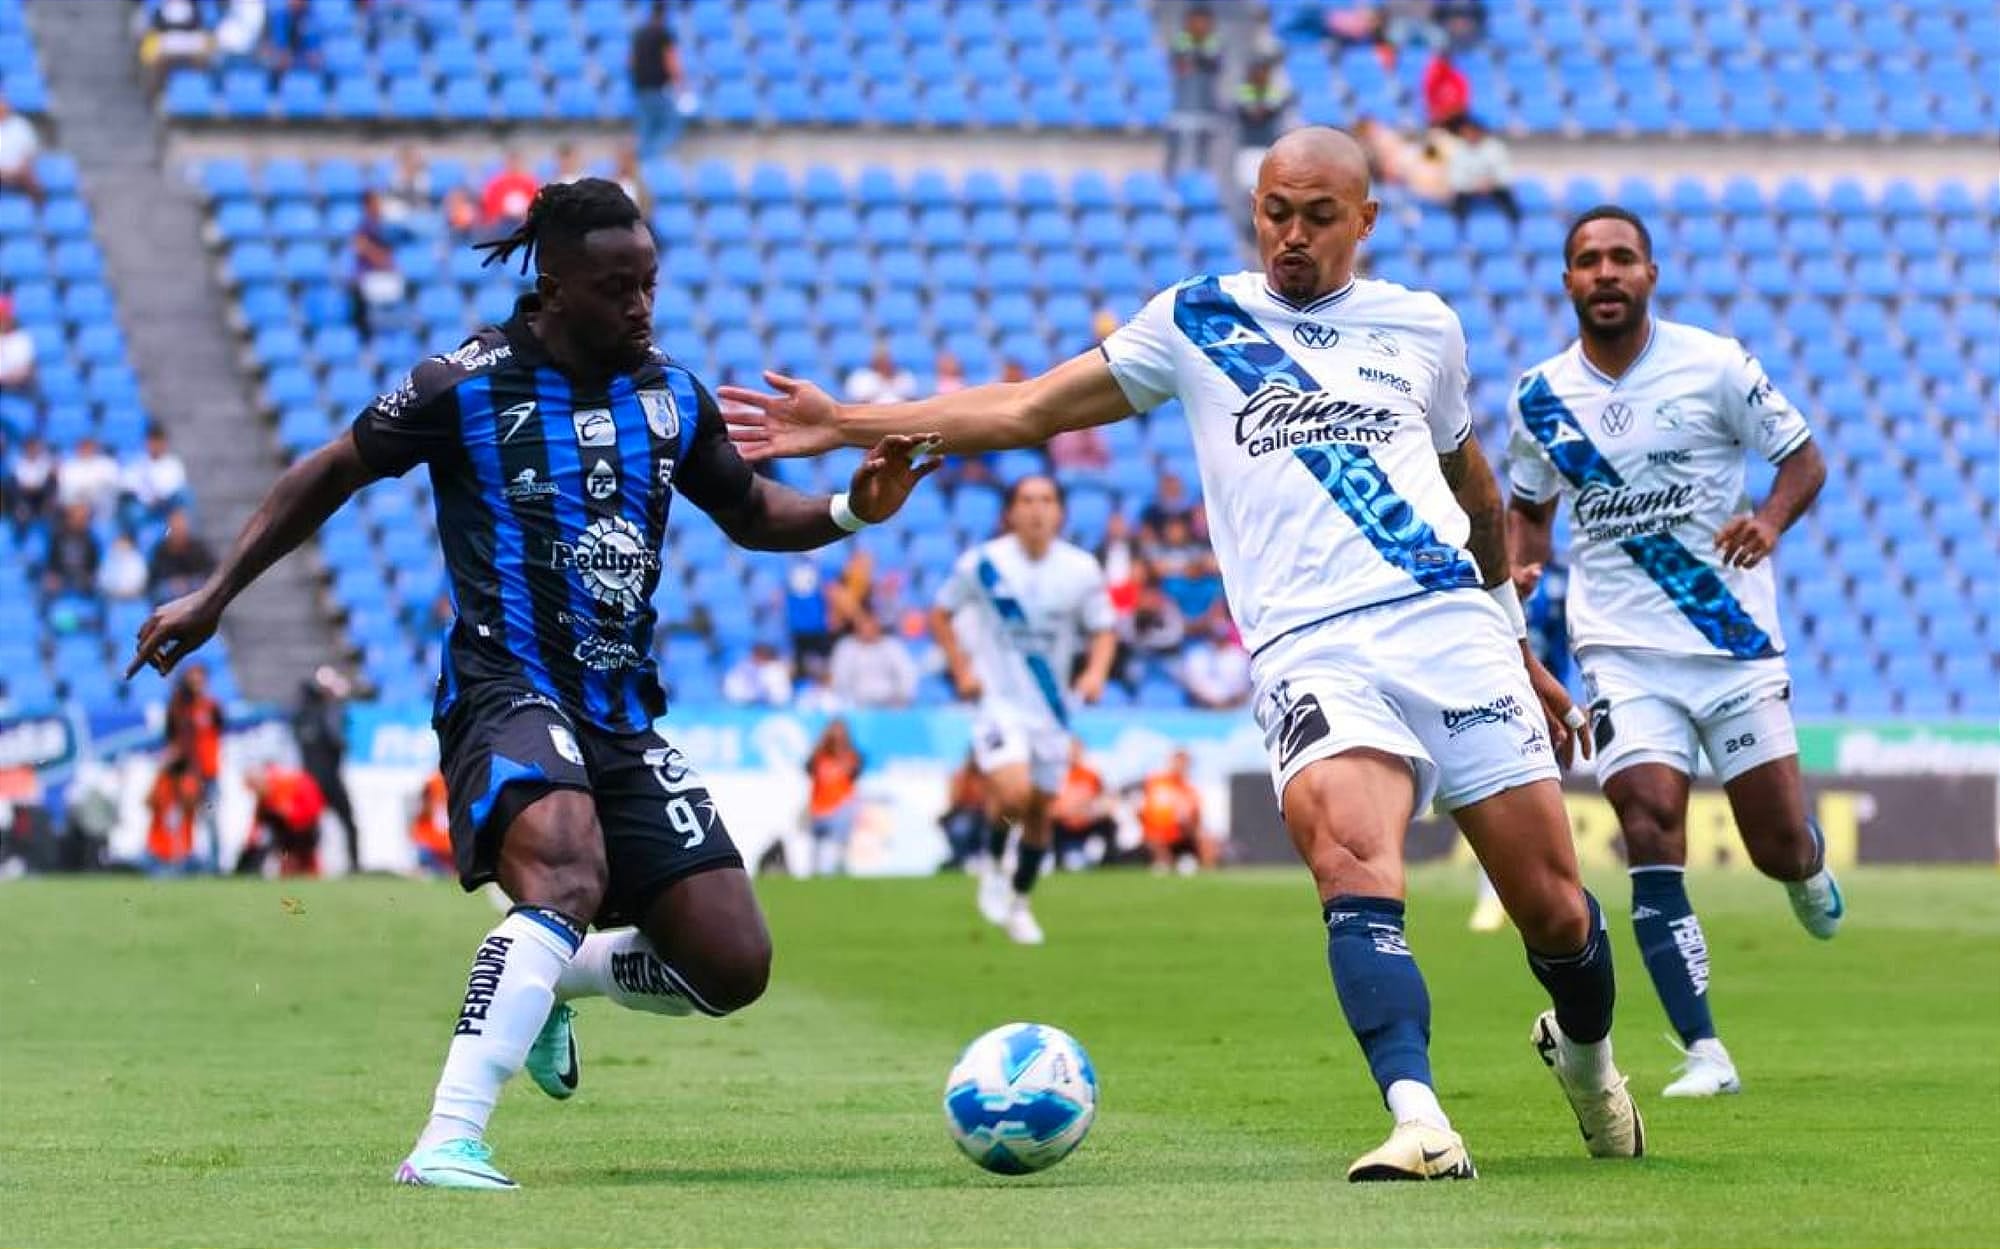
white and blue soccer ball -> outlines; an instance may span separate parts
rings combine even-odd
[[[1043,1170],[1066,1158],[1084,1139],[1095,1117],[1098,1087],[1095,1072],[1086,1053],[1073,1037],[1055,1027],[1033,1023],[1010,1023],[981,1035],[965,1049],[948,1077],[943,1104],[949,1130],[958,1147],[982,1169],[1016,1176]]]

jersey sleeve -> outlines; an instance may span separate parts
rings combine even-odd
[[[1172,316],[1176,291],[1170,289],[1156,295],[1132,318],[1099,345],[1114,378],[1136,412],[1150,411],[1178,394],[1174,350],[1178,332]]]
[[[976,551],[967,551],[957,559],[936,593],[934,607],[950,613],[956,613],[974,600],[977,592],[974,573],[974,566],[977,555]]]
[[[1102,567],[1096,560],[1086,555],[1080,562],[1085,590],[1080,607],[1080,619],[1085,630],[1093,634],[1114,629],[1116,623],[1116,614],[1110,599],[1108,583]]]
[[[1545,503],[1559,494],[1561,479],[1542,445],[1528,430],[1520,410],[1518,399],[1521,387],[1518,383],[1508,400],[1508,437],[1506,472],[1510,493],[1533,503]]]
[[[749,494],[754,482],[754,474],[729,439],[726,424],[713,397],[704,385],[690,376],[697,396],[696,427],[686,456],[675,468],[673,481],[676,489],[706,513],[731,510],[741,505]]]
[[[1470,379],[1466,340],[1459,317],[1445,305],[1438,349],[1438,367],[1426,414],[1435,450],[1441,455],[1456,451],[1472,435],[1472,419],[1469,404]]]
[[[1813,434],[1803,416],[1775,386],[1756,357],[1732,343],[1729,362],[1725,365],[1717,407],[1727,426],[1741,443],[1755,449],[1767,460],[1776,464],[1808,441]]]
[[[400,477],[418,464],[430,462],[439,451],[459,445],[454,387],[466,375],[460,367],[439,356],[420,362],[397,386],[375,398],[357,417],[350,428],[359,454],[370,470],[382,476]]]

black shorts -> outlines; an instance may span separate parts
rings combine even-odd
[[[468,891],[496,878],[502,840],[508,827],[526,807],[552,791],[570,788],[592,796],[603,837],[610,878],[603,907],[593,921],[600,927],[639,923],[660,891],[677,880],[712,868],[743,865],[705,785],[677,749],[655,732],[612,733],[577,722],[553,700],[523,688],[489,683],[465,689],[438,728],[450,818],[450,834],[460,881]]]

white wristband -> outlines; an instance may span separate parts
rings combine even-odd
[[[848,492],[843,491],[832,494],[829,504],[830,517],[837,526],[848,533],[854,533],[868,527],[871,523],[858,516],[850,506]]]
[[[1505,615],[1518,640],[1526,640],[1528,633],[1526,617],[1517,592],[1511,581],[1507,581],[1487,591]]]

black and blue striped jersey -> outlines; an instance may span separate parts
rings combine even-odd
[[[429,358],[357,416],[352,432],[361,457],[374,472],[399,476],[421,462],[430,466],[438,529],[455,608],[437,692],[436,715],[441,721],[466,686],[491,680],[524,685],[586,724],[617,733],[644,730],[665,708],[651,647],[665,526],[675,492],[709,512],[739,506],[752,487],[752,473],[731,444],[714,399],[690,371],[658,354],[638,371],[582,386],[556,366],[529,327],[538,297],[527,295],[504,325],[484,327],[449,354]]]

